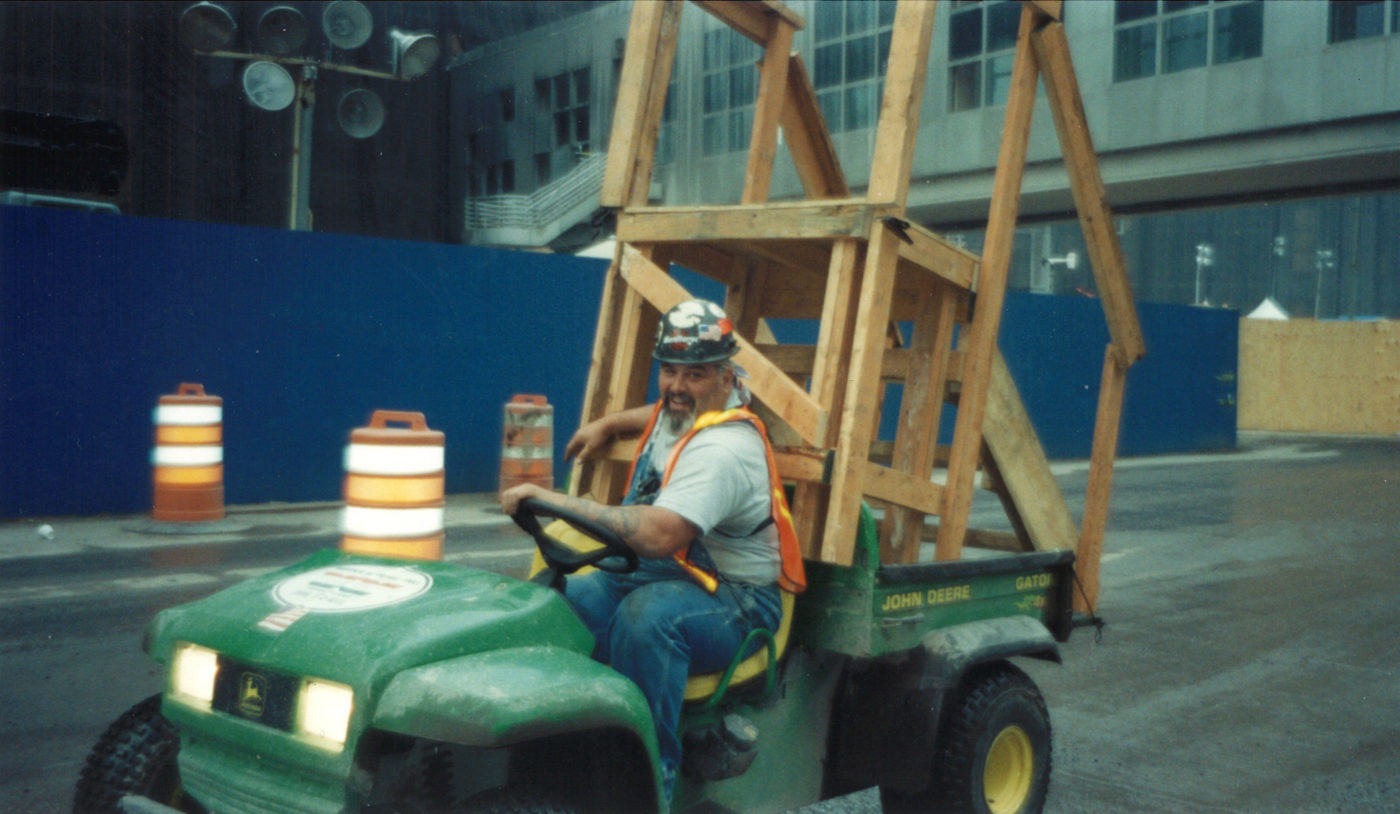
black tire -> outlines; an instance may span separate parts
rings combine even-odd
[[[881,799],[885,812],[946,812],[950,814],[1033,814],[1042,810],[1048,790],[1051,768],[1051,726],[1045,702],[1029,676],[1011,664],[1003,661],[977,667],[967,677],[947,708],[939,732],[929,787],[916,795],[881,788]]]
[[[160,714],[161,695],[157,694],[137,704],[127,711],[102,734],[87,759],[76,788],[73,809],[76,814],[110,814],[118,811],[118,801],[124,796],[135,793],[184,811],[202,811],[191,801],[185,800],[176,762],[179,745],[177,730]]]
[[[484,792],[469,799],[464,810],[473,814],[577,814],[578,809],[564,802],[561,796],[532,787],[514,786],[507,786]]]

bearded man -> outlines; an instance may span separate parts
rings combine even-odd
[[[780,586],[795,593],[803,588],[802,562],[763,424],[746,407],[750,398],[731,359],[738,349],[731,324],[720,307],[705,300],[688,300],[667,311],[660,322],[653,356],[658,362],[659,402],[610,414],[581,427],[566,446],[565,459],[592,457],[615,436],[642,435],[623,504],[615,507],[555,493],[527,483],[500,494],[501,508],[512,515],[525,497],[559,505],[609,528],[642,558],[638,570],[628,574],[596,572],[567,579],[564,595],[596,639],[595,656],[635,682],[649,702],[654,720],[668,799],[673,790],[681,754],[678,726],[688,676],[725,670],[753,628],[778,629],[781,613]]]

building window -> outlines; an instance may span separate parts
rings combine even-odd
[[[536,79],[534,84],[537,110],[549,113],[552,117],[554,137],[554,147],[574,147],[584,150],[589,149],[591,127],[589,105],[591,85],[590,69],[586,67],[574,71],[564,72],[548,78]]]
[[[756,62],[763,56],[758,46],[727,26],[711,21],[703,38],[702,113],[702,151],[705,156],[746,149],[749,141],[758,81]]]
[[[489,166],[486,173],[485,191],[487,195],[506,194],[515,192],[514,163],[511,159]]]
[[[1114,81],[1124,81],[1257,57],[1262,54],[1262,0],[1117,0],[1115,10]]]
[[[551,154],[548,152],[541,152],[535,154],[533,158],[535,167],[536,185],[538,187],[549,183],[552,175],[551,168]]]
[[[1007,99],[1021,12],[1021,3],[1007,0],[986,3],[958,0],[950,17],[949,36],[949,111],[955,112],[1004,103]]]
[[[515,114],[515,97],[513,88],[506,88],[498,92],[498,96],[500,109],[500,117],[503,122],[510,122],[514,120]]]
[[[665,165],[674,162],[677,151],[677,132],[676,111],[678,107],[677,96],[678,91],[674,72],[668,88],[659,130],[655,156],[656,165]]]
[[[815,5],[813,19],[815,54],[813,82],[827,127],[834,133],[872,127],[878,119],[879,101],[888,60],[895,7],[893,0],[818,0]]]
[[[1329,25],[1328,36],[1329,42],[1340,42],[1391,33],[1400,32],[1400,0],[1329,0]]]

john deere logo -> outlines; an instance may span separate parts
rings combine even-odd
[[[238,709],[242,715],[252,718],[260,718],[264,714],[267,691],[267,681],[265,677],[254,673],[243,673],[240,684]]]

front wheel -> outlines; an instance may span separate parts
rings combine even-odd
[[[187,811],[202,811],[196,804],[184,798],[176,761],[179,745],[177,730],[160,714],[161,695],[157,694],[133,706],[104,732],[88,757],[76,789],[74,804],[74,814],[105,814],[119,812],[118,801],[126,795],[141,795],[174,808]]]
[[[485,792],[470,799],[466,810],[478,814],[578,814],[578,810],[564,801],[562,795],[531,787],[517,786],[508,786]]]
[[[995,662],[970,672],[947,708],[945,720],[941,723],[929,787],[916,795],[881,789],[881,797],[885,812],[953,812],[957,814],[1030,814],[1041,811],[1047,795],[1051,768],[1051,728],[1045,702],[1029,676],[1008,662]]]

